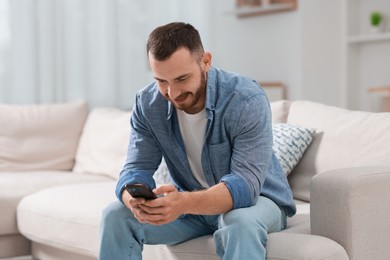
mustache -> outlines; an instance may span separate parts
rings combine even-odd
[[[181,94],[174,99],[180,99],[185,98],[188,94],[189,96],[190,92],[185,92]],[[166,93],[165,96],[168,100],[171,100],[170,95],[169,97],[168,93]]]

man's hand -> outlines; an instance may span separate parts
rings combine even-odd
[[[133,198],[128,191],[124,189],[122,195],[122,200],[125,206],[131,211],[138,221],[142,223],[146,223],[144,219],[141,218],[140,214],[142,210],[141,211],[140,205],[144,203],[146,200],[142,198]]]
[[[134,198],[125,190],[122,195],[122,200],[126,207],[130,209],[138,221],[142,223],[146,223],[154,225],[160,225],[169,223],[177,219],[183,212],[181,209],[180,205],[182,201],[182,196],[177,190],[174,185],[164,185],[152,190],[157,195],[163,195],[156,199],[152,200],[146,200],[142,198]]]
[[[185,214],[210,215],[216,215],[228,212],[233,208],[233,200],[228,189],[224,183],[220,183],[208,189],[194,192],[178,192],[174,185],[163,185],[153,190],[154,193],[159,196],[157,199],[151,200],[147,200],[140,198],[133,198],[126,190],[122,195],[122,199],[125,205],[131,210],[139,222],[155,225],[161,225],[169,223],[177,219],[180,215]]]
[[[184,214],[182,205],[184,202],[183,194],[180,192],[178,192],[174,185],[163,185],[153,190],[154,193],[159,196],[157,199],[144,201],[140,206],[141,211],[139,216],[146,221],[144,222],[154,225],[161,225],[169,223],[177,219],[180,215]]]

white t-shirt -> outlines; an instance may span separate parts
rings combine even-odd
[[[183,140],[189,164],[192,174],[197,181],[205,188],[209,187],[204,174],[201,163],[201,158],[202,150],[204,142],[207,120],[205,114],[205,108],[200,112],[196,114],[188,114],[181,110],[177,109],[177,113],[179,121],[180,130]]]

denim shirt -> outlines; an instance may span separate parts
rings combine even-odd
[[[249,207],[255,204],[260,194],[269,198],[285,211],[288,216],[295,215],[296,209],[292,197],[292,193],[282,169],[272,150],[273,141],[271,112],[268,100],[265,93],[254,80],[211,67],[208,73],[206,90],[205,115],[207,122],[205,140],[202,150],[201,162],[204,173],[210,187],[223,181],[229,190],[233,200],[233,208]],[[204,189],[192,175],[180,132],[176,110],[173,105],[162,96],[155,82],[142,89],[137,93],[131,119],[131,133],[126,162],[120,175],[116,189],[117,198],[121,201],[121,195],[125,185],[131,183],[141,183],[155,189],[155,183],[152,176],[157,169],[163,155],[172,179],[180,191],[191,191]]]

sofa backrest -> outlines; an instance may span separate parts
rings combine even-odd
[[[272,123],[286,123],[289,111],[290,105],[291,105],[291,101],[284,100],[280,100],[278,101],[270,102],[271,109],[272,115]]]
[[[87,174],[104,175],[112,178],[117,179],[125,161],[130,132],[130,120],[131,112],[109,107],[99,107],[91,110],[84,126],[76,156],[76,161],[73,171],[77,173]],[[283,100],[271,103],[273,118],[273,123],[286,123],[290,102]],[[163,160],[159,168],[156,172],[154,178],[158,184],[162,184],[170,182],[167,167]]]
[[[73,166],[80,135],[87,116],[88,110],[86,101],[78,101],[58,104],[24,105],[12,105],[0,104],[0,172],[6,171],[47,170],[71,170]]]
[[[316,174],[329,170],[341,168],[375,165],[390,165],[390,113],[377,113],[354,111],[307,101],[294,101],[289,108],[287,123],[300,126],[316,128],[316,133],[313,141],[298,164],[289,176],[289,181],[293,192],[294,198],[307,201],[310,201],[310,188],[311,178]]]
[[[125,161],[130,133],[130,120],[131,112],[111,107],[99,107],[91,110],[88,117],[83,130],[76,156],[76,162],[73,171],[77,173],[100,175],[104,175],[114,179],[117,179]]]

